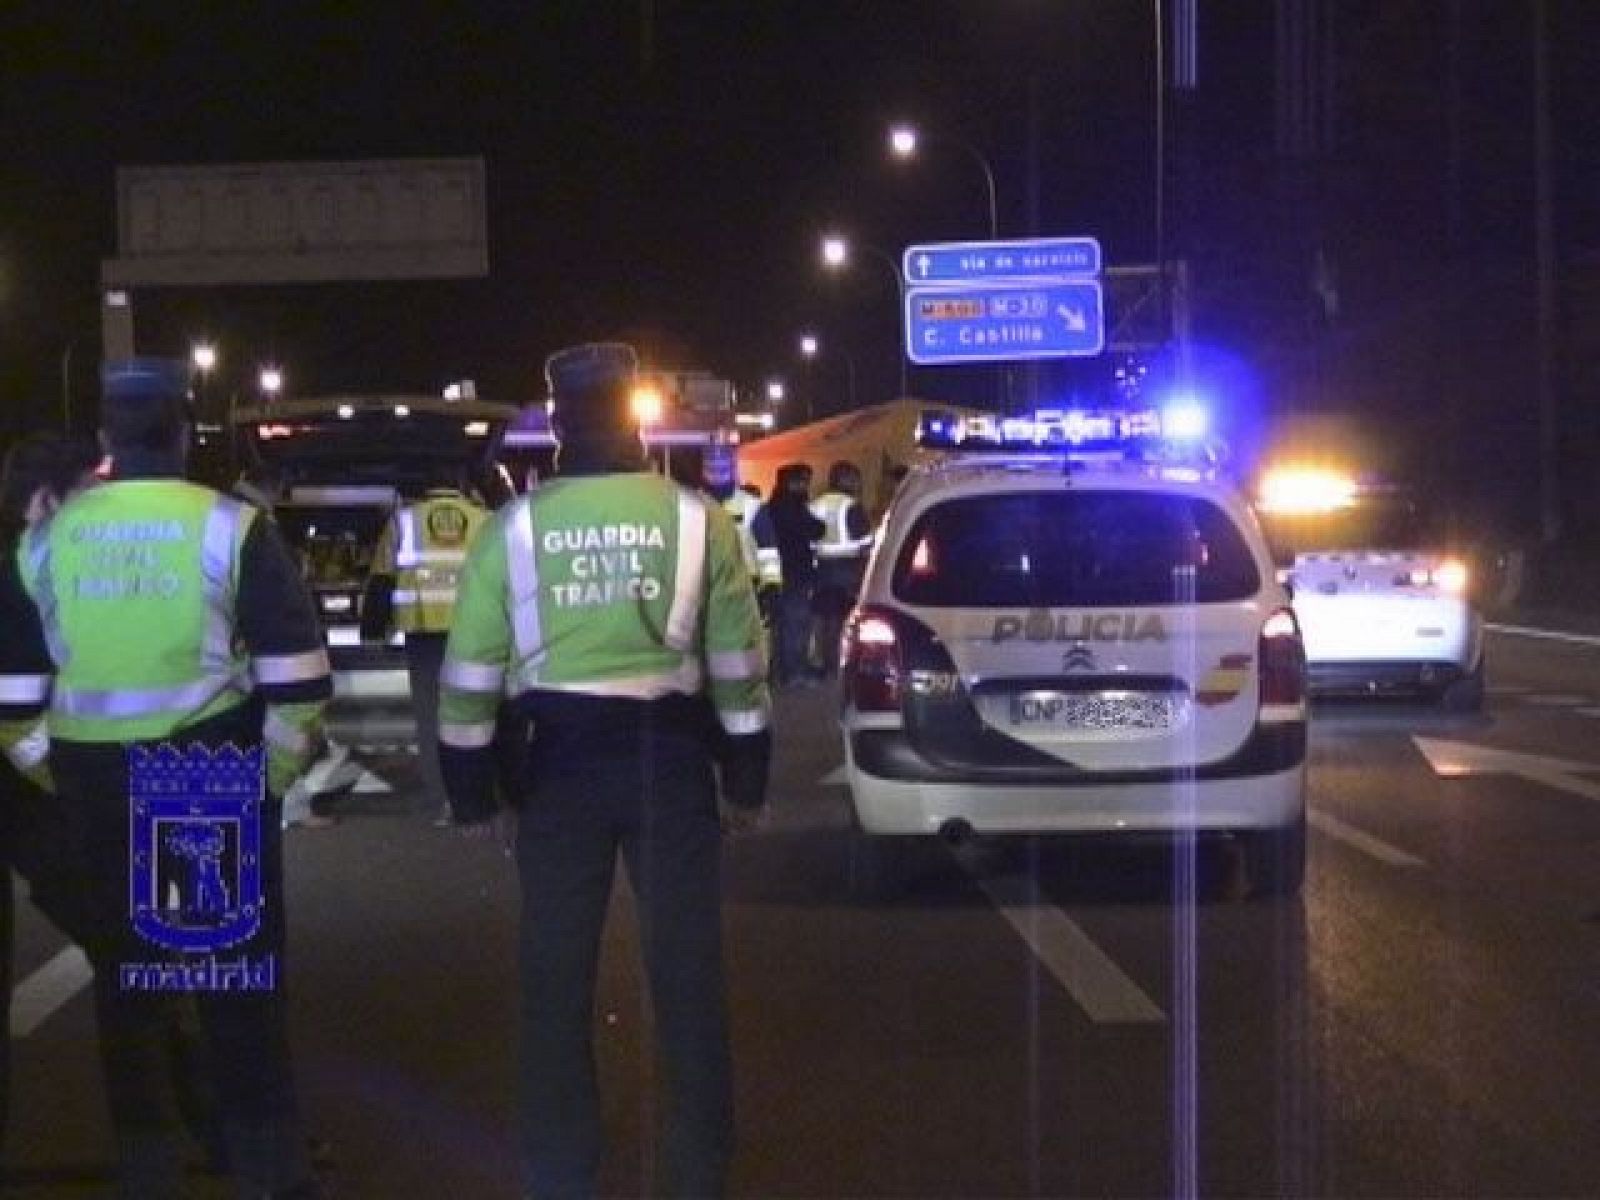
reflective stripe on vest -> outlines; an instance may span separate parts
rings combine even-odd
[[[537,670],[545,658],[541,623],[537,555],[534,540],[531,504],[525,501],[517,505],[505,527],[507,569],[514,644],[517,656],[517,666],[526,681],[537,678]]]
[[[28,573],[33,582],[34,599],[49,652],[59,671],[65,668],[70,660],[70,650],[66,643],[61,630],[50,553],[50,534],[48,522],[39,522],[29,532],[27,542]]]
[[[399,511],[395,518],[399,534],[395,563],[397,570],[427,566],[460,566],[465,563],[467,556],[465,549],[453,550],[430,546],[419,534],[417,523],[417,507],[408,507]]]
[[[754,517],[760,506],[759,501],[745,492],[737,490],[723,503],[723,508],[733,519],[738,531],[741,554],[748,572],[753,576],[760,573],[759,549],[755,540],[753,528]]]
[[[672,597],[662,636],[663,645],[686,656],[684,665],[669,673],[608,682],[552,684],[539,679],[539,670],[547,659],[541,624],[539,574],[531,501],[518,504],[505,524],[505,545],[517,688],[536,686],[602,695],[620,695],[654,698],[670,691],[695,691],[702,681],[702,670],[691,654],[696,644],[707,571],[707,510],[698,495],[681,488],[677,498],[677,529]]]
[[[28,705],[42,705],[48,697],[52,675],[6,675],[0,677],[0,704],[21,706]]]
[[[858,557],[870,539],[855,540],[849,536],[847,518],[849,509],[857,503],[854,498],[839,492],[829,492],[820,497],[812,506],[813,514],[825,523],[825,532],[816,545],[816,552],[819,559],[833,559]]]
[[[693,493],[682,491],[678,498],[678,526],[676,564],[673,598],[665,629],[664,641],[670,648],[685,652],[692,648],[697,630],[706,568],[707,514],[703,502]]]

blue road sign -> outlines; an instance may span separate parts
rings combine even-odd
[[[1099,242],[1090,236],[1005,241],[941,243],[909,246],[903,253],[903,274],[908,286],[1090,277],[1098,275],[1103,267]]]
[[[906,294],[905,326],[906,352],[913,364],[931,365],[1091,356],[1101,353],[1104,342],[1102,291],[1097,280],[1085,279],[949,287],[911,287]]]

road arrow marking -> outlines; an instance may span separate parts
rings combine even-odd
[[[926,276],[930,267],[931,260],[928,255],[923,254],[916,260],[919,273],[922,276]]]
[[[1600,782],[1578,777],[1578,773],[1600,771],[1600,765],[1510,751],[1484,746],[1432,738],[1414,737],[1413,741],[1436,774],[1443,779],[1488,774],[1513,774],[1600,804]]]

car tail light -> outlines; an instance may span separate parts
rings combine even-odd
[[[1263,625],[1259,641],[1259,679],[1260,701],[1262,705],[1298,705],[1304,700],[1306,688],[1306,668],[1303,644],[1297,623],[1291,610],[1284,607],[1272,613]]]
[[[860,712],[894,712],[899,710],[903,672],[898,634],[891,614],[871,607],[861,607],[851,614],[844,631],[841,660],[847,699]]]
[[[1445,592],[1456,595],[1462,594],[1466,591],[1470,577],[1466,563],[1456,559],[1446,559],[1437,565],[1433,572],[1434,582]]]

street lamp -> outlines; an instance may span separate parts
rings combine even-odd
[[[998,238],[997,201],[995,178],[992,167],[985,155],[969,142],[957,137],[941,135],[943,139],[963,150],[978,166],[983,175],[987,195],[989,234],[991,240]],[[890,154],[903,162],[915,157],[922,138],[917,129],[909,124],[900,124],[890,128],[888,138]]]
[[[774,379],[767,382],[766,387],[766,396],[768,401],[773,404],[781,403],[785,399],[786,389],[782,381]]]
[[[198,397],[198,408],[201,415],[207,411],[207,388],[210,374],[217,364],[218,356],[215,345],[209,342],[198,342],[193,345],[191,351],[191,361],[199,376]]]
[[[828,234],[823,237],[821,244],[821,256],[824,264],[829,270],[840,271],[848,265],[854,249],[859,249],[881,262],[888,270],[894,282],[899,305],[899,313],[903,314],[905,307],[905,283],[899,266],[890,255],[878,247],[865,243],[853,243],[842,234]],[[899,371],[899,393],[902,397],[908,394],[908,373],[905,355],[902,351],[897,355]]]
[[[847,351],[839,350],[839,355],[846,365],[848,406],[850,411],[854,411],[857,403],[856,390],[856,374],[853,358]],[[817,335],[810,333],[801,334],[799,345],[801,356],[807,360],[808,372],[811,363],[820,356],[822,348],[820,340]],[[807,420],[812,419],[811,400],[808,392],[807,401]]]
[[[276,398],[284,386],[284,377],[281,369],[275,366],[263,366],[260,371],[258,377],[258,384],[261,391],[271,400]]]

